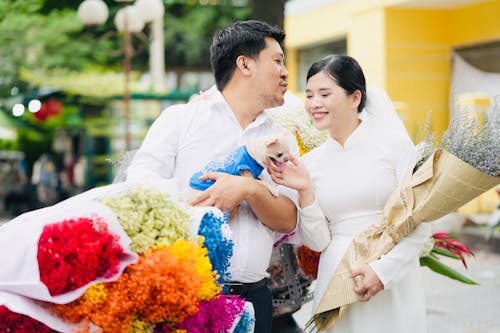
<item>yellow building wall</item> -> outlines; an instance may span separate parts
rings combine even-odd
[[[465,46],[500,40],[500,0],[495,0],[460,8],[452,11],[450,25],[451,45],[455,46]]]
[[[349,14],[345,1],[327,5],[318,9],[309,11],[303,14],[285,17],[284,24],[286,35],[285,43],[286,61],[286,65],[289,72],[289,89],[293,92],[300,95],[304,93],[298,91],[298,77],[297,73],[298,63],[298,50],[306,48],[310,46],[321,44],[344,37],[347,31],[346,28],[349,23]]]
[[[367,86],[374,86],[384,88],[386,87],[386,50],[385,46],[386,42],[385,29],[385,13],[383,8],[375,8],[371,10],[356,11],[351,13],[350,24],[347,36],[347,48],[348,54],[355,58],[360,64],[363,69],[367,82]],[[367,38],[367,31],[369,31],[369,38]]]
[[[447,127],[449,119],[449,107],[448,102],[449,96],[451,48],[449,31],[443,27],[449,26],[450,12],[446,10],[427,10],[396,8],[387,8],[386,13],[386,42],[385,46],[386,56],[386,90],[396,104],[398,111],[414,141],[418,141],[418,136],[429,111],[432,128],[438,135],[442,134]]]
[[[382,0],[375,2],[371,0],[340,1],[297,15],[285,17],[286,42],[290,87],[292,91],[297,92],[297,50],[347,36],[348,53],[359,61],[365,72],[368,85],[384,87],[394,101],[398,111],[412,137],[416,140],[427,115],[430,114],[432,128],[438,138],[448,126],[451,55],[453,48],[492,41],[500,39],[500,0],[493,0],[461,7],[430,10],[397,6],[405,1],[397,0]]]
[[[305,13],[285,18],[286,46],[288,61],[290,87],[292,91],[297,92],[297,50],[347,36],[348,53],[359,61],[364,70],[369,85],[385,88],[395,105],[410,134],[416,143],[428,113],[435,136],[439,139],[448,126],[452,50],[456,48],[500,40],[500,0],[486,1],[482,3],[441,9],[426,9],[399,7],[403,0],[345,0]],[[460,209],[462,213],[489,212],[498,205],[499,199],[497,195],[490,191]]]
[[[449,100],[451,68],[451,53],[454,48],[494,41],[500,39],[500,26],[498,16],[500,12],[500,1],[496,0],[452,9],[428,10],[395,7],[386,9],[386,82],[386,89],[397,105],[399,113],[413,138],[416,139],[429,111],[431,124],[438,137],[446,130],[449,120]]]
[[[287,47],[285,51],[285,62],[288,72],[288,76],[289,74],[288,80],[289,84],[288,89],[295,93],[298,93],[298,51],[296,48]]]
[[[497,17],[500,12],[500,1],[491,1],[485,3],[467,6],[451,10],[430,10],[395,8],[386,8],[386,68],[387,82],[386,89],[398,108],[399,112],[415,142],[429,110],[432,128],[438,138],[447,129],[449,121],[449,108],[451,68],[451,53],[455,48],[500,40],[500,25]],[[464,214],[487,213],[495,210],[500,201],[496,191],[492,189],[457,210]]]
[[[340,1],[329,5],[297,15],[290,16],[286,16],[284,24],[285,26],[286,38],[285,42],[286,48],[303,48],[312,45],[319,44],[336,39],[340,36],[344,36],[349,25],[350,16],[349,9],[345,1]]]
[[[462,8],[452,11],[450,28],[451,34],[451,43],[453,47],[467,46],[495,41],[500,41],[500,22],[499,18],[500,10],[500,1],[496,0]],[[500,203],[500,197],[496,192],[494,188],[487,192],[460,208],[459,212],[465,214],[482,213],[493,212]]]

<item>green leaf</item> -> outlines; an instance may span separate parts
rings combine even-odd
[[[426,257],[420,257],[420,265],[429,267],[433,271],[435,272],[464,283],[474,285],[478,285],[478,283],[450,267],[444,264],[440,261],[434,258],[428,256]]]
[[[431,257],[439,260],[439,258],[436,254],[431,251],[428,256],[430,256]]]
[[[433,253],[456,259],[461,259],[460,257],[453,253],[445,249],[435,245],[434,246],[432,250]]]

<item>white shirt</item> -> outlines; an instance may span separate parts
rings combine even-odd
[[[284,128],[274,122],[266,112],[259,114],[253,122],[243,130],[220,92],[215,89],[210,89],[187,104],[177,105],[167,108],[153,124],[150,129],[127,171],[127,181],[141,182],[159,178],[176,178],[181,193],[188,190],[190,177],[197,171],[201,170],[208,162],[218,159],[254,138],[283,132]],[[238,215],[229,223],[233,234],[234,246],[229,271],[232,281],[255,282],[269,275],[266,271],[268,267],[276,234],[258,220],[245,201],[239,206]],[[299,151],[294,137],[290,134],[290,153],[297,156]],[[283,187],[278,186],[279,193],[286,195],[295,201],[295,192]],[[263,171],[263,178],[272,183],[266,170]]]

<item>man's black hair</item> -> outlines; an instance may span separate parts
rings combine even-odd
[[[214,37],[210,49],[210,61],[214,73],[216,85],[219,90],[223,89],[231,79],[236,68],[236,59],[241,55],[247,56],[255,59],[266,46],[265,38],[270,38],[274,39],[281,44],[285,37],[285,33],[280,28],[261,21],[252,20],[246,21],[238,21],[219,31]]]

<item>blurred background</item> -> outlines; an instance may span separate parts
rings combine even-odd
[[[287,34],[285,49],[291,91],[303,97],[306,70],[312,61],[330,53],[348,54],[358,59],[365,71],[369,85],[385,88],[395,103],[398,113],[417,144],[423,124],[427,121],[438,139],[446,128],[455,105],[460,105],[479,115],[500,104],[500,29],[496,13],[500,12],[500,0],[382,0],[378,1],[320,0],[134,0],[0,0],[0,165],[2,184],[0,192],[0,211],[4,211],[9,194],[28,191],[19,189],[20,184],[36,185],[41,182],[58,189],[26,198],[26,203],[8,200],[12,210],[16,214],[37,205],[49,204],[80,191],[111,182],[116,172],[116,165],[126,151],[138,148],[149,126],[166,106],[188,100],[190,96],[211,86],[213,82],[209,62],[208,49],[214,32],[232,21],[254,18],[267,21],[284,28]],[[467,207],[470,212],[492,211],[498,200],[493,192]]]
[[[415,143],[422,141],[422,129],[428,126],[438,140],[448,126],[449,120],[458,108],[467,110],[481,122],[487,112],[497,112],[500,108],[500,0],[167,0],[0,0],[0,220],[5,220],[27,211],[50,205],[90,188],[111,183],[126,152],[138,148],[149,126],[167,105],[188,101],[192,95],[213,85],[208,50],[214,31],[234,21],[255,18],[283,27],[287,35],[284,45],[290,90],[300,97],[304,96],[306,70],[313,61],[331,53],[348,54],[356,58],[364,69],[368,85],[385,88]],[[449,228],[475,226],[482,238],[487,224],[498,225],[492,218],[500,202],[498,193],[493,189],[459,209]]]

